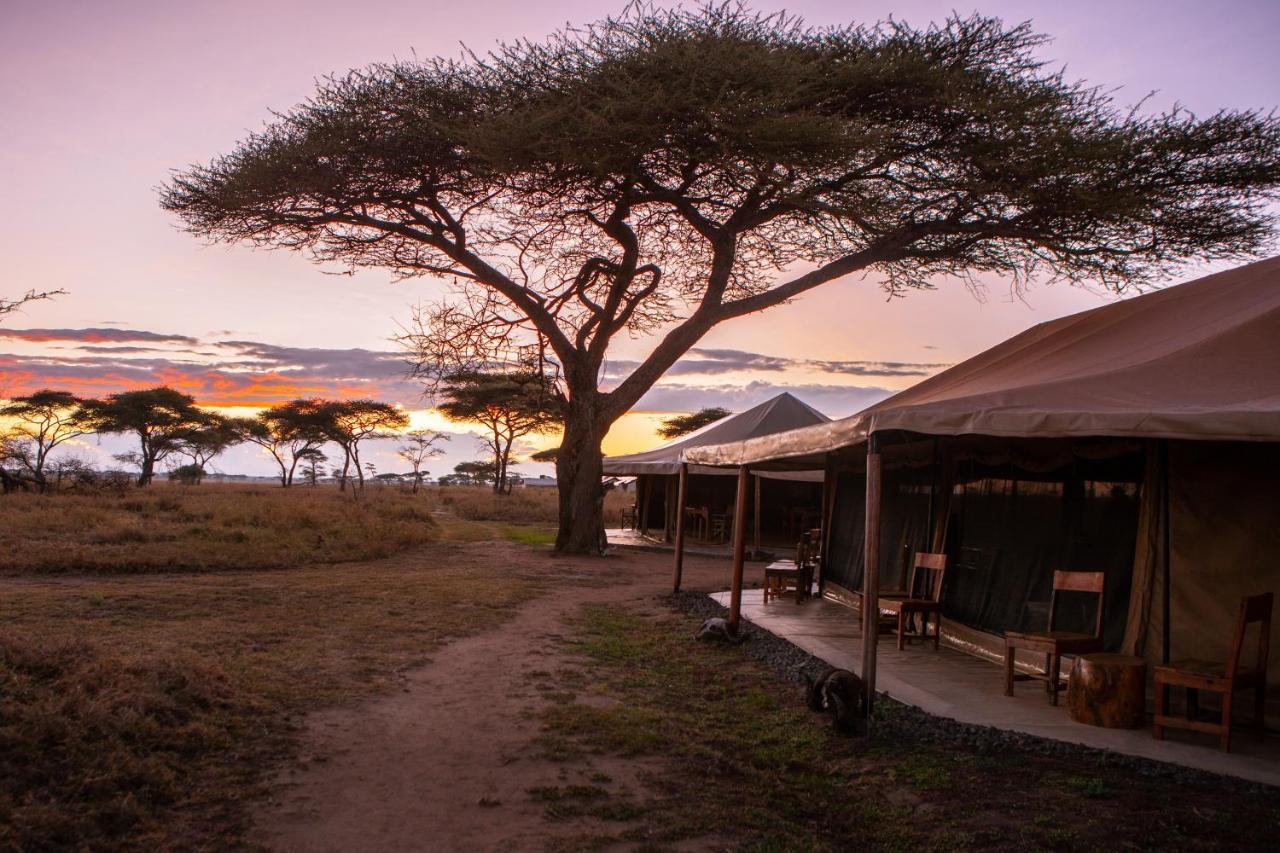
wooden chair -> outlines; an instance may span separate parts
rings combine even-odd
[[[1104,605],[1105,573],[1055,571],[1049,609],[1048,630],[1043,632],[1007,632],[1005,656],[1005,695],[1012,696],[1014,682],[1018,680],[1044,680],[1050,704],[1058,705],[1061,658],[1062,654],[1075,655],[1103,651],[1102,632]],[[1095,631],[1089,634],[1056,630],[1057,612],[1060,592],[1092,593],[1097,596]],[[1046,657],[1046,675],[1014,673],[1015,651],[1019,648],[1045,653]]]
[[[636,505],[622,508],[620,522],[621,529],[630,529],[635,530],[638,522],[638,513]]]
[[[728,542],[732,535],[732,517],[729,511],[713,513],[710,516],[710,532],[708,536],[708,541],[720,544]]]
[[[907,638],[929,639],[928,627],[931,615],[934,623],[933,641],[935,650],[940,646],[941,600],[948,559],[945,554],[917,552],[910,571],[906,590],[886,590],[879,596],[879,609],[882,616],[887,613],[896,617],[897,648],[902,651]],[[916,616],[920,616],[921,624],[919,633],[907,633],[908,623],[913,623]],[[917,585],[923,571],[923,583]],[[923,587],[917,596],[919,586]]]
[[[764,571],[765,577],[763,595],[766,604],[772,599],[780,598],[789,588],[794,590],[797,604],[809,597],[814,577],[814,546],[807,531],[798,543],[794,560],[781,560],[768,564]]]
[[[1243,597],[1231,644],[1230,658],[1226,663],[1188,659],[1154,667],[1155,704],[1154,737],[1163,741],[1165,727],[1181,728],[1219,735],[1221,751],[1230,752],[1232,703],[1234,691],[1251,687],[1254,691],[1254,722],[1262,735],[1265,724],[1265,694],[1270,628],[1273,606],[1273,593]],[[1200,689],[1221,694],[1221,721],[1216,723],[1198,720],[1198,693]],[[1259,644],[1253,666],[1247,670],[1239,666],[1247,626],[1254,622],[1260,623]],[[1167,716],[1168,694],[1170,686],[1184,687],[1187,692],[1187,713],[1185,718]]]

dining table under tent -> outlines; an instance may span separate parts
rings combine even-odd
[[[740,413],[732,414],[653,449],[628,455],[606,456],[602,462],[605,476],[635,476],[636,503],[633,513],[635,529],[643,533],[653,532],[665,542],[674,539],[678,513],[684,510],[691,536],[722,544],[729,538],[737,485],[733,471],[720,468],[683,465],[681,457],[685,451],[703,445],[745,440],[805,426],[828,423],[831,419],[789,393],[782,393]],[[802,529],[818,526],[824,475],[820,467],[816,470],[762,471],[754,478],[748,497],[747,522],[757,549],[767,544],[793,543]]]
[[[878,601],[881,588],[902,586],[914,552],[946,553],[949,564],[941,596],[942,632],[947,643],[982,656],[1003,656],[1003,632],[1043,628],[1055,570],[1105,572],[1103,635],[1105,648],[1161,664],[1173,659],[1227,660],[1243,596],[1280,590],[1280,256],[1041,324],[851,417],[761,437],[688,448],[683,457],[688,464],[749,472],[824,469],[832,498],[823,529],[821,584],[826,596],[846,600],[862,609],[862,674],[873,696],[878,630],[870,629],[865,601]],[[1280,655],[1271,634],[1267,685],[1280,685]],[[1090,613],[1065,611],[1060,626],[1083,625]],[[733,602],[741,602],[741,566],[737,566]],[[1044,665],[1042,658],[1021,660],[1021,667]]]

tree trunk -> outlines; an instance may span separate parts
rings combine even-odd
[[[351,461],[351,457],[350,450],[344,446],[344,461],[340,483],[340,491],[345,492],[347,484],[349,468]]]
[[[604,534],[604,526],[602,502],[602,464],[601,443],[608,426],[598,411],[598,395],[593,388],[572,396],[565,415],[564,436],[556,462],[559,500],[559,527],[556,543],[557,552],[575,554],[601,553]]]

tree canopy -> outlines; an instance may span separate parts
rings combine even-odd
[[[46,487],[45,470],[49,455],[56,447],[89,431],[91,425],[82,399],[69,392],[45,389],[27,395],[13,397],[0,410],[0,418],[12,419],[14,423],[7,431],[6,437],[17,440],[8,454],[28,470],[40,488]]]
[[[556,425],[560,416],[560,404],[547,377],[535,369],[488,373],[476,371],[456,372],[443,381],[440,390],[442,398],[438,405],[439,411],[451,420],[478,423],[486,428],[485,440],[492,454],[496,473],[493,479],[494,491],[509,490],[508,474],[511,453],[515,442],[526,435],[544,432]]]
[[[661,422],[657,431],[660,436],[667,439],[673,439],[693,432],[732,414],[729,410],[719,407],[706,407],[696,412],[685,415],[676,415],[665,419]]]
[[[116,393],[99,400],[85,401],[86,421],[94,431],[105,433],[131,433],[139,440],[139,452],[128,456],[139,466],[138,485],[147,485],[153,480],[156,465],[181,448],[184,437],[210,423],[211,415],[197,407],[193,397],[169,387],[159,387],[149,389]]]
[[[566,433],[557,465],[562,494],[560,546],[587,551],[599,540],[600,441],[610,425],[714,325],[786,302],[826,282],[861,271],[874,272],[893,295],[988,271],[1021,283],[1036,278],[1098,283],[1117,289],[1166,273],[1188,259],[1239,258],[1267,244],[1280,174],[1280,118],[1257,112],[1221,112],[1200,119],[1178,108],[1158,115],[1125,108],[1105,92],[1046,67],[1035,54],[1046,39],[1028,27],[974,15],[920,28],[898,21],[817,29],[785,14],[759,14],[730,3],[669,11],[637,4],[618,17],[459,59],[418,59],[376,65],[322,82],[317,93],[217,159],[174,175],[162,191],[162,204],[204,238],[308,251],[317,260],[450,280],[452,296],[423,310],[408,336],[425,371],[503,363],[534,353],[563,372]],[[599,387],[610,342],[619,334],[653,336],[651,351],[619,382]]]

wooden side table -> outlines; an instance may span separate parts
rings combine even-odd
[[[1143,659],[1128,655],[1104,653],[1091,653],[1077,656],[1068,679],[1067,702],[1070,717],[1077,722],[1108,728],[1140,728],[1145,722],[1146,663]]]

